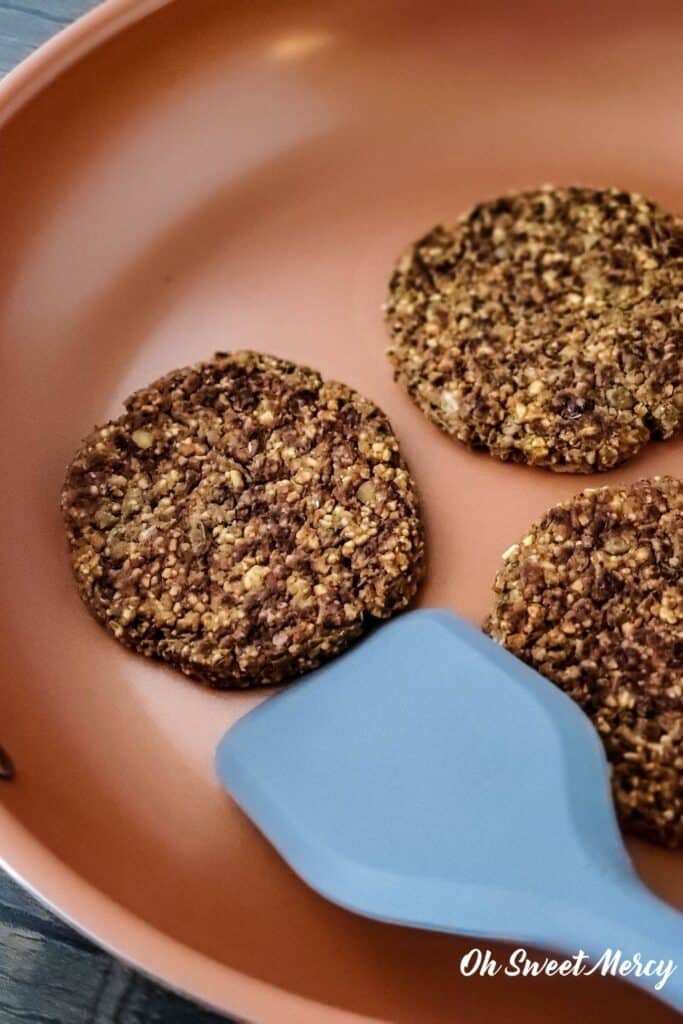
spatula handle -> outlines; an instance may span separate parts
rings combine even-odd
[[[657,897],[635,877],[617,885],[600,880],[599,884],[589,887],[585,895],[590,895],[590,902],[582,902],[582,906],[564,907],[555,920],[562,925],[561,947],[574,952],[582,948],[595,964],[609,952],[622,954],[614,960],[619,964],[639,957],[643,966],[649,962],[652,972],[656,963],[661,971],[674,966],[669,978],[662,984],[663,976],[639,974],[634,970],[621,976],[617,968],[615,975],[638,985],[678,1010],[683,1012],[683,915]]]

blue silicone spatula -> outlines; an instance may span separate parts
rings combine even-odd
[[[683,916],[652,894],[637,877],[620,837],[611,798],[607,765],[598,735],[584,713],[557,688],[471,626],[445,611],[416,611],[385,624],[349,652],[258,706],[229,730],[216,749],[218,777],[237,802],[301,878],[325,897],[355,912],[394,923],[519,942],[599,958],[607,949],[679,966],[658,992],[653,977],[627,977],[683,1011]]]

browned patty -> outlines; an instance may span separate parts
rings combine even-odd
[[[499,458],[570,472],[606,471],[634,454],[652,438],[668,438],[681,429],[683,410],[683,223],[638,194],[583,188],[546,188],[481,204],[451,227],[438,226],[407,250],[391,280],[386,316],[392,339],[391,357],[397,378],[423,411],[444,430],[474,448],[483,448]]]
[[[318,372],[275,357],[248,352],[218,353],[212,360],[173,372],[127,399],[123,415],[90,433],[69,467],[61,501],[77,586],[90,611],[127,647],[175,665],[186,674],[215,687],[244,687],[284,682],[317,665],[343,649],[372,622],[404,609],[415,593],[423,566],[423,535],[415,489],[386,416],[373,403],[345,385],[324,380]]]
[[[628,487],[587,490],[548,511],[527,535],[507,551],[495,582],[495,606],[486,627],[490,635],[572,696],[592,719],[602,737],[612,768],[613,791],[620,819],[627,829],[669,847],[683,846],[683,483],[672,478],[653,478]]]

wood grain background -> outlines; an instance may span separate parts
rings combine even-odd
[[[226,1020],[170,993],[115,960],[56,918],[0,871],[0,1024],[224,1024]],[[4,74],[42,42],[96,4],[94,0],[0,0],[0,74]]]

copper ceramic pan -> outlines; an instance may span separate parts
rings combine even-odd
[[[250,1020],[281,1024],[377,1020],[417,1023],[671,1021],[674,1014],[624,983],[600,979],[462,979],[457,968],[469,941],[372,923],[329,905],[298,881],[217,787],[212,774],[213,746],[228,724],[260,698],[210,693],[123,650],[89,618],[72,585],[57,506],[65,464],[84,432],[118,410],[125,394],[168,369],[231,347],[253,347],[308,362],[366,392],[390,414],[421,489],[428,525],[430,568],[420,603],[449,606],[481,622],[500,555],[548,505],[588,484],[588,480],[510,466],[468,452],[431,427],[391,380],[380,308],[392,262],[407,240],[485,196],[546,182],[620,184],[683,214],[683,6],[679,3],[456,3],[340,0],[270,3],[259,0],[124,0],[106,3],[38,52],[0,85],[0,324],[2,461],[0,619],[2,635],[0,740],[16,760],[17,780],[0,784],[0,855],[16,876],[101,944],[179,989]],[[632,841],[629,847],[646,881],[672,903],[683,908],[683,857]],[[655,445],[600,482],[626,482],[651,473],[682,471],[683,441]]]

